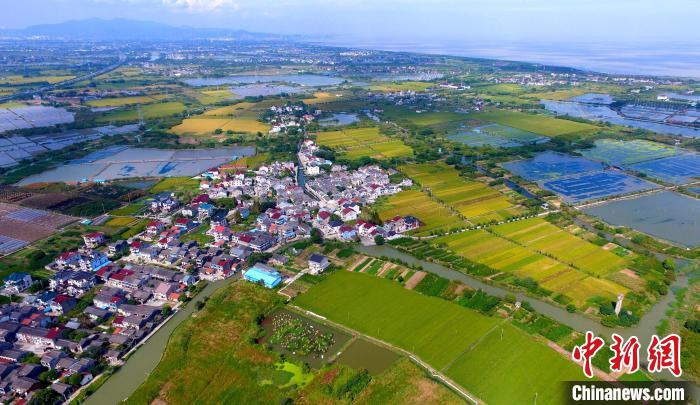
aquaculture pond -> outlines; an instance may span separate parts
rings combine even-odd
[[[700,245],[700,200],[673,192],[664,191],[641,197],[607,203],[584,209],[585,213],[596,216],[613,225],[629,227],[662,239],[688,247],[694,247]]]
[[[509,162],[502,164],[503,167],[515,174],[529,181],[535,181],[555,179],[564,176],[583,173],[600,170],[604,168],[603,164],[580,157],[552,152],[544,152],[537,155],[532,159]]]
[[[30,176],[22,180],[19,184],[24,185],[40,182],[62,182],[105,181],[130,178],[151,177],[193,176],[212,168],[241,157],[255,155],[255,147],[242,147],[207,149],[182,149],[178,150],[120,147],[111,147],[39,174]]]
[[[250,97],[269,96],[283,94],[283,93],[292,94],[302,93],[308,90],[304,87],[292,86],[281,84],[251,84],[229,88],[234,95],[231,99],[242,99],[246,97]]]
[[[337,362],[360,370],[365,369],[371,374],[376,375],[382,372],[388,368],[401,357],[398,353],[366,340],[358,338],[351,343],[337,358]]]
[[[271,346],[274,350],[296,359],[307,363],[314,368],[318,368],[331,361],[340,350],[350,339],[349,335],[336,329],[320,323],[286,309],[278,309],[265,318],[262,325],[266,333],[260,342]]]
[[[473,147],[489,146],[506,148],[522,146],[526,144],[531,144],[547,142],[549,138],[541,135],[506,126],[499,124],[489,124],[466,130],[460,130],[458,133],[448,136],[449,139],[460,142],[468,146]]]
[[[320,125],[324,127],[331,126],[337,126],[348,125],[359,121],[358,114],[338,112],[340,113],[334,113],[329,117],[323,118],[318,121]]]

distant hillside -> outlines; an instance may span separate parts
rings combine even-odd
[[[111,40],[165,40],[222,38],[242,40],[277,40],[287,38],[280,35],[263,33],[255,33],[242,30],[177,27],[154,22],[122,19],[115,19],[107,20],[95,18],[84,20],[75,20],[52,24],[46,24],[30,26],[23,29],[5,30],[0,30],[0,37],[26,38],[31,37],[46,37],[56,39],[92,40],[98,41]]]

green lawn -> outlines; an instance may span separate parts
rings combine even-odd
[[[396,345],[414,353],[438,369],[446,368],[445,373],[469,391],[490,403],[522,403],[538,393],[538,403],[561,403],[559,381],[580,379],[582,375],[579,367],[523,332],[498,318],[487,317],[442,299],[428,296],[404,289],[399,283],[359,273],[339,271],[294,300],[295,304],[359,331]]]
[[[144,119],[153,119],[166,117],[178,114],[185,110],[185,106],[180,102],[162,102],[164,103],[151,104],[140,107]],[[137,107],[133,107],[108,113],[105,115],[98,118],[97,122],[103,123],[107,122],[130,121],[135,121],[139,120],[139,113]]]

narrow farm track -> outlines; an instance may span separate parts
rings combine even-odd
[[[446,376],[440,371],[435,369],[426,362],[410,352],[399,347],[365,334],[338,323],[332,321],[327,318],[310,311],[306,310],[295,305],[289,305],[288,308],[303,315],[310,316],[323,323],[327,324],[352,335],[356,337],[359,336],[381,346],[407,356],[416,364],[427,372],[432,376],[437,379],[460,395],[465,399],[474,404],[482,404],[486,403]]]

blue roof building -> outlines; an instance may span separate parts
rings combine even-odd
[[[243,275],[246,280],[256,283],[262,282],[267,288],[273,288],[279,284],[282,280],[281,275],[273,268],[262,263],[256,263],[255,265],[246,271],[245,271]]]

